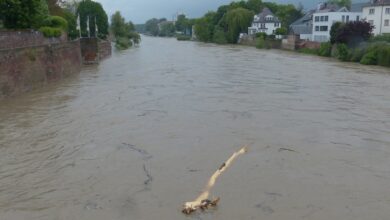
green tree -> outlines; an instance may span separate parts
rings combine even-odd
[[[215,12],[208,12],[205,16],[195,21],[195,32],[197,39],[203,42],[212,42],[214,29],[213,21],[216,14]]]
[[[139,44],[140,40],[141,40],[139,34],[135,32],[135,28],[133,23],[131,21],[127,22],[126,22],[119,11],[116,11],[111,17],[111,24],[110,29],[115,38],[116,46],[119,49],[126,49],[130,47],[134,44]]]
[[[87,22],[89,19],[90,35],[93,36],[97,36],[101,38],[105,39],[108,34],[108,17],[101,4],[90,0],[82,0],[79,4],[78,6],[77,13],[80,17],[80,25],[82,36],[86,37],[88,36],[87,27]],[[96,34],[96,25],[98,28],[98,33]]]
[[[48,7],[48,8],[50,15],[56,16],[60,16],[62,17],[64,13],[64,11],[60,6],[61,3],[65,3],[64,2],[63,0],[46,0]]]
[[[9,29],[37,28],[41,27],[43,21],[48,15],[48,8],[47,4],[45,0],[30,0],[26,1],[22,0],[0,0],[0,17],[3,21],[5,27]]]
[[[237,43],[238,38],[240,33],[245,32],[247,32],[248,28],[253,20],[254,13],[252,11],[242,8],[236,8],[238,9],[234,9],[227,12],[224,18],[226,22],[228,29],[226,36],[228,42],[233,44]]]
[[[171,37],[174,36],[175,32],[175,25],[171,22],[166,22],[168,21],[160,23],[160,27],[159,36],[167,37]]]
[[[263,8],[263,4],[262,0],[248,0],[247,2],[247,6],[246,8],[252,11],[257,14],[257,13],[261,12],[261,11]]]
[[[185,15],[179,15],[175,24],[175,27],[177,31],[179,31],[184,32],[187,27],[188,23],[188,20]]]
[[[153,36],[158,36],[159,32],[159,27],[158,25],[160,22],[158,19],[154,18],[149,20],[145,23],[145,29],[146,33],[147,33]]]
[[[276,12],[274,10],[274,12],[276,15],[280,20],[283,27],[287,28],[295,21],[303,16],[302,9],[301,10],[297,9],[294,5],[290,4],[286,4],[288,5],[278,5]]]

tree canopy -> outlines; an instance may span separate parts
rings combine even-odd
[[[108,21],[108,17],[101,4],[100,3],[89,0],[82,0],[79,4],[78,6],[77,13],[80,17],[80,24],[81,32],[82,36],[86,37],[88,36],[87,27],[87,21],[89,21],[90,33],[91,36],[97,36],[101,38],[105,39],[108,34],[108,28],[109,26]],[[96,33],[96,25],[98,28],[98,33]]]
[[[135,28],[134,24],[130,21],[126,22],[119,11],[117,11],[112,15],[111,20],[111,24],[110,29],[112,34],[115,38],[116,46],[119,49],[126,49],[133,45],[134,44],[138,44],[140,41],[140,36],[139,34],[135,32]]]
[[[233,2],[229,4],[220,6],[216,12],[209,12],[204,16],[195,22],[195,33],[198,39],[205,42],[215,42],[217,38],[219,42],[223,42],[225,38],[230,43],[235,43],[240,33],[247,33],[247,29],[253,20],[253,15],[258,13],[266,7],[270,9],[279,19],[282,23],[283,31],[288,28],[291,23],[303,16],[302,11],[302,7],[298,7],[298,8],[291,4],[279,4],[271,2],[264,2],[261,0],[246,0],[248,1],[240,0],[242,1]],[[224,37],[220,37],[223,33]],[[215,33],[219,36],[214,36]]]
[[[238,38],[240,33],[245,32],[247,32],[248,28],[250,25],[253,19],[254,14],[252,11],[242,8],[239,8],[228,11],[224,17],[225,21],[227,25],[227,30],[226,37],[228,42],[231,43],[237,43]]]
[[[48,10],[48,6],[45,0],[31,0],[27,1],[21,0],[0,0],[0,17],[3,21],[4,26],[9,29],[18,29],[33,28],[37,28],[41,27],[43,21],[49,14]]]

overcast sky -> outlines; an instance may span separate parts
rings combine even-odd
[[[126,19],[138,24],[139,23],[143,23],[147,20],[154,17],[159,18],[165,17],[172,20],[172,16],[178,12],[183,12],[189,17],[193,18],[200,17],[208,11],[217,9],[221,5],[231,2],[233,0],[95,0],[103,4],[104,9],[105,9],[110,17],[115,11],[119,10]],[[313,8],[319,2],[323,2],[320,0],[273,0],[274,2],[283,3],[292,3],[297,5],[300,1],[306,8]],[[362,0],[354,0],[357,2]]]

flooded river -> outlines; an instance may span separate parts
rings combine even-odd
[[[298,219],[387,220],[390,214],[390,69],[342,63],[326,59],[287,52],[258,50],[239,46],[224,46],[145,37],[140,47],[117,53],[97,66],[85,67],[81,74],[25,95],[0,102],[0,220],[152,220],[203,219],[232,220],[243,219],[294,220]],[[218,209],[187,217],[180,212],[182,204],[197,197],[212,173],[236,150],[243,144],[251,145],[249,152],[240,158],[221,176],[211,194],[222,197]]]

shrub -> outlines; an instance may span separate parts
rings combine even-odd
[[[356,48],[352,51],[351,56],[351,61],[354,62],[360,62],[365,54],[366,51],[364,50],[366,49]]]
[[[219,28],[215,28],[214,32],[213,41],[214,43],[221,44],[226,44],[227,42],[227,40],[224,31]]]
[[[190,36],[182,35],[178,35],[177,38],[178,41],[187,41],[191,39],[191,37]]]
[[[256,33],[255,36],[256,38],[260,38],[265,39],[267,38],[267,34],[262,32],[258,33]]]
[[[116,48],[120,50],[124,50],[130,48],[132,46],[132,42],[126,37],[118,37],[120,38],[116,38],[116,45],[115,43]]]
[[[67,31],[68,27],[68,23],[64,18],[57,16],[49,16],[43,21],[43,25],[48,27],[57,28],[58,28],[64,31]]]
[[[256,39],[256,48],[261,49],[267,48],[266,47],[266,43],[264,38],[263,37],[259,37],[257,38]]]
[[[373,37],[369,40],[372,42],[386,42],[390,43],[390,34],[381,34],[383,35],[378,35],[374,37]]]
[[[38,30],[41,32],[42,32],[45,37],[60,37],[62,33],[61,29],[60,28],[46,27],[42,27]]]
[[[360,63],[366,65],[376,65],[377,63],[377,53],[375,51],[371,51],[367,53],[366,53],[361,60]]]
[[[288,32],[287,28],[283,27],[279,28],[277,28],[275,32],[276,35],[287,35],[288,33]]]
[[[390,46],[386,46],[388,47],[383,47],[378,50],[377,53],[377,61],[378,65],[390,67]]]
[[[329,57],[331,56],[332,48],[332,46],[330,42],[326,42],[328,43],[322,43],[318,52],[318,53],[320,56]]]
[[[350,53],[349,49],[346,44],[338,44],[337,47],[337,58],[340,60],[346,62],[344,61],[349,61],[351,56],[350,57]]]

